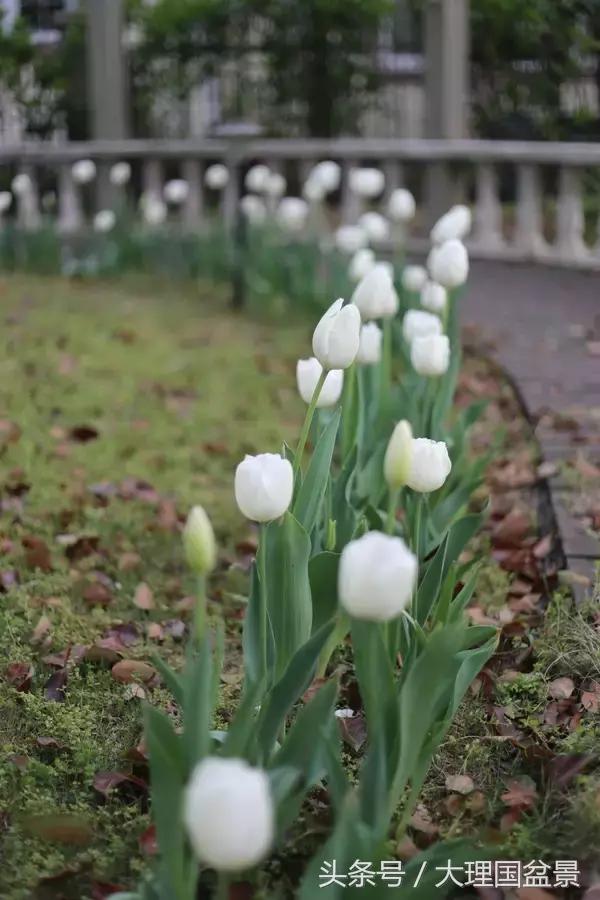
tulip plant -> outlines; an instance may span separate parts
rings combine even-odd
[[[458,289],[467,278],[468,260],[460,239],[468,225],[463,207],[442,218],[432,233],[434,244],[427,271],[407,266],[397,293],[390,264],[376,263],[361,277],[349,304],[338,298],[320,319],[313,333],[312,357],[298,361],[296,382],[307,411],[296,446],[244,458],[235,470],[235,496],[240,512],[259,526],[259,543],[251,578],[243,635],[244,681],[240,702],[226,733],[212,730],[223,651],[223,627],[206,619],[206,584],[217,558],[211,523],[201,507],[191,510],[183,535],[186,560],[198,579],[196,612],[184,669],[176,673],[158,658],[156,664],[182,716],[180,729],[166,712],[147,706],[146,728],[160,866],[130,900],[194,900],[200,876],[216,897],[228,897],[232,877],[247,874],[267,858],[297,816],[306,794],[318,786],[328,790],[334,816],[330,837],[309,862],[297,895],[303,900],[314,899],[323,860],[336,859],[342,867],[358,858],[378,862],[392,831],[399,839],[407,826],[433,759],[469,686],[497,646],[495,629],[470,624],[465,611],[476,587],[478,562],[462,553],[480,527],[486,510],[470,510],[471,498],[480,485],[487,459],[472,460],[467,453],[468,433],[481,409],[476,406],[455,415],[452,406],[460,359],[457,319]],[[368,742],[356,784],[342,765],[335,711],[339,689],[332,662],[340,646],[350,652],[366,718]],[[374,170],[364,170],[354,186],[366,196],[376,188]],[[409,194],[392,197],[398,217],[407,209]],[[426,879],[410,896],[429,897],[433,888]],[[256,187],[267,175],[256,166],[250,181]],[[448,844],[421,857],[449,856]],[[320,677],[306,702],[301,702],[317,673]],[[466,849],[457,843],[451,851],[456,860]],[[331,885],[328,896],[337,896],[342,889]]]

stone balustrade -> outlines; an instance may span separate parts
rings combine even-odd
[[[342,187],[332,200],[333,220],[351,221],[357,206],[348,189],[348,171],[358,165],[380,166],[386,173],[386,196],[397,186],[407,185],[417,197],[418,213],[411,239],[413,251],[426,248],[428,228],[434,215],[453,202],[467,202],[473,207],[474,227],[469,243],[472,255],[483,258],[532,261],[591,269],[600,269],[600,144],[461,140],[311,139],[269,139],[241,137],[197,140],[139,140],[53,144],[36,143],[0,147],[0,179],[4,187],[17,172],[28,173],[34,190],[18,200],[18,219],[23,228],[36,229],[40,222],[39,197],[43,188],[56,190],[58,225],[65,234],[79,229],[84,221],[83,189],[73,181],[71,166],[77,159],[93,158],[98,168],[96,208],[111,205],[113,188],[108,181],[108,170],[115,161],[128,160],[135,174],[128,193],[145,191],[160,194],[165,177],[185,177],[192,189],[182,211],[182,223],[191,229],[199,226],[214,203],[219,203],[226,222],[232,225],[243,189],[243,174],[250,164],[261,161],[286,174],[291,193],[297,193],[309,168],[320,159],[336,159],[342,166]],[[212,162],[225,162],[233,176],[219,199],[204,186],[203,171]]]

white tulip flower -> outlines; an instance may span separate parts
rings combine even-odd
[[[348,182],[350,191],[360,198],[367,199],[373,199],[382,193],[385,185],[385,177],[382,171],[373,167],[353,168],[349,173],[349,180]]]
[[[96,165],[91,159],[83,159],[74,163],[71,170],[74,181],[78,184],[83,185],[92,182],[96,176]]]
[[[171,179],[165,183],[163,190],[163,195],[166,202],[173,205],[181,205],[188,199],[190,192],[190,188],[188,182],[183,179]]]
[[[248,194],[241,198],[240,203],[240,207],[244,215],[252,225],[259,225],[264,223],[267,217],[267,210],[264,201],[259,197],[252,194]]]
[[[309,177],[305,182],[302,188],[302,196],[308,203],[312,204],[321,203],[327,194],[322,184],[316,178]]]
[[[26,173],[19,173],[12,179],[11,186],[11,190],[17,197],[24,196],[32,191],[33,185],[31,177]]]
[[[421,291],[427,280],[427,273],[424,267],[419,265],[407,265],[402,272],[402,286],[408,291],[417,293]]]
[[[0,191],[0,215],[6,212],[10,207],[12,203],[13,198],[11,192],[7,191]]]
[[[357,225],[365,231],[371,243],[379,244],[384,242],[389,239],[390,233],[390,226],[388,220],[378,212],[372,211],[368,211],[361,215],[358,220]]]
[[[324,160],[315,165],[309,174],[308,179],[320,185],[325,195],[326,194],[333,192],[339,188],[341,177],[341,167],[335,161],[329,160]]]
[[[359,538],[348,543],[341,554],[338,576],[338,593],[341,605],[354,618],[377,622],[386,622],[398,616],[410,603],[416,584],[418,572],[418,560],[401,538],[391,536],[372,530]]]
[[[416,211],[416,204],[415,199],[411,192],[403,188],[398,188],[393,191],[389,198],[387,208],[388,216],[392,221],[397,222],[406,223],[414,218]]]
[[[330,306],[317,325],[313,334],[312,345],[314,355],[326,370],[337,369],[344,369],[350,366],[355,359],[357,354],[360,340],[361,316],[357,306],[353,304],[344,305],[344,300],[340,298]]]
[[[96,232],[101,233],[108,233],[113,229],[116,223],[116,216],[113,210],[105,209],[97,212],[94,217],[93,222],[93,227]]]
[[[437,490],[443,486],[451,470],[451,463],[445,442],[438,442],[425,438],[417,438],[413,440],[411,455],[411,462],[406,483],[412,490],[421,493],[430,493]]]
[[[428,269],[432,279],[448,289],[459,287],[467,281],[469,270],[469,261],[467,249],[459,239],[452,239],[432,248],[427,261]]]
[[[321,365],[315,357],[307,359],[301,359],[297,360],[296,375],[298,390],[304,402],[310,404],[323,370]],[[328,371],[316,403],[316,408],[327,408],[335,405],[340,398],[343,388],[344,372],[340,369]]]
[[[413,444],[413,437],[411,425],[407,420],[401,420],[395,427],[388,443],[384,459],[384,476],[389,488],[395,492],[406,484],[410,472]]]
[[[282,197],[285,192],[287,185],[285,177],[278,172],[270,172],[265,185],[264,193],[269,197],[276,199]]]
[[[204,174],[204,181],[207,187],[212,190],[221,190],[228,184],[229,178],[229,169],[223,164],[217,163],[207,167],[207,168]]]
[[[275,812],[267,771],[252,767],[245,760],[208,756],[195,766],[185,792],[183,818],[192,849],[199,860],[218,871],[239,871],[255,865],[267,855],[273,843]]]
[[[464,205],[455,205],[439,219],[433,227],[430,234],[431,240],[434,245],[440,245],[451,239],[463,240],[467,236],[471,229],[472,225],[472,216],[470,208]]]
[[[246,174],[244,182],[246,189],[254,193],[265,193],[272,173],[268,166],[261,164],[256,164],[250,168]]]
[[[399,302],[390,273],[389,267],[383,263],[376,263],[359,282],[352,295],[351,302],[358,307],[363,321],[380,318],[392,318],[398,310]]]
[[[162,225],[166,220],[168,212],[166,205],[158,196],[152,195],[142,195],[140,202],[143,216],[146,223],[153,227]]]
[[[353,254],[367,246],[368,242],[368,237],[364,230],[356,226],[348,225],[339,227],[335,233],[334,238],[335,244],[338,250],[347,254]]]
[[[109,174],[109,181],[115,186],[123,186],[129,182],[131,177],[131,167],[129,163],[125,161],[121,161],[112,165]]]
[[[280,518],[288,509],[292,499],[294,480],[292,467],[289,461],[278,454],[265,453],[255,456],[249,455],[236,467],[234,487],[236,502],[242,514],[251,520],[262,523]]]
[[[432,334],[440,335],[442,332],[442,326],[439,317],[431,313],[420,310],[411,309],[406,312],[403,319],[402,329],[405,341],[410,344],[416,337],[420,337]]]
[[[362,248],[353,255],[348,268],[348,274],[351,280],[357,282],[361,280],[376,264],[376,260],[374,252],[369,248]]]
[[[418,374],[430,377],[441,376],[447,372],[450,361],[450,347],[449,338],[445,335],[428,334],[428,335],[415,337],[411,344],[411,364]]]
[[[434,281],[428,280],[422,289],[420,298],[421,306],[428,311],[440,314],[444,312],[447,304],[447,291],[443,286]]]
[[[299,197],[282,197],[276,212],[276,218],[279,224],[286,230],[290,232],[297,232],[302,231],[306,224],[309,212],[309,208],[307,202]]]
[[[215,537],[211,522],[206,512],[202,506],[194,506],[188,515],[183,531],[183,543],[186,560],[191,570],[197,574],[206,575],[215,568],[217,556],[217,551]]]
[[[360,334],[359,350],[356,358],[358,363],[365,365],[372,365],[380,362],[382,355],[382,332],[378,325],[374,322],[369,322],[362,326]]]

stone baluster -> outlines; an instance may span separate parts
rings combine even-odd
[[[341,217],[344,224],[355,224],[362,211],[362,201],[349,189],[349,174],[352,169],[358,166],[357,160],[344,160],[341,165],[342,166],[341,181]]]
[[[40,227],[41,222],[37,181],[33,165],[21,165],[20,172],[29,178],[29,184],[28,188],[20,192],[17,198],[17,219],[19,227],[26,231],[34,231]]]
[[[200,170],[200,165],[198,160],[194,159],[185,159],[182,165],[182,175],[189,185],[189,194],[183,207],[182,214],[184,225],[191,230],[196,229],[201,222],[204,204],[203,185]]]
[[[493,255],[504,248],[503,224],[502,207],[500,201],[497,169],[493,163],[480,163],[476,169],[476,197],[473,245],[480,251],[485,254]]]
[[[545,257],[548,253],[548,246],[543,235],[543,220],[542,197],[539,168],[535,164],[527,163],[520,163],[517,172],[518,177],[517,214],[514,247],[520,257]]]
[[[143,164],[142,177],[143,191],[147,196],[157,198],[162,200],[163,184],[163,169],[161,161],[157,159],[146,159]]]
[[[221,209],[222,217],[225,228],[229,231],[233,229],[237,219],[240,197],[240,176],[241,176],[239,159],[232,154],[225,160],[229,173],[229,178],[227,184],[221,194]]]
[[[588,256],[589,252],[584,240],[584,220],[581,183],[582,173],[580,169],[564,166],[560,169],[557,205],[557,217],[556,221],[557,237],[557,250],[561,261],[568,263],[577,263]]]
[[[401,163],[396,160],[391,159],[387,159],[382,163],[381,168],[384,173],[385,179],[385,183],[384,192],[381,201],[382,209],[385,209],[390,196],[394,190],[401,186],[403,182],[403,168]]]
[[[60,232],[64,234],[71,234],[76,232],[83,226],[83,214],[79,187],[74,181],[72,173],[72,167],[70,163],[65,163],[60,166],[58,174],[58,227]]]

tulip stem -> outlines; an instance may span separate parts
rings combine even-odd
[[[319,397],[328,373],[323,369],[317,383],[307,410],[296,451],[294,463],[294,474],[295,476],[300,468],[305,447]]]
[[[223,872],[219,872],[217,878],[216,900],[229,900],[230,894],[230,878],[229,874]]]
[[[421,494],[417,494],[416,503],[414,523],[413,546],[413,550],[419,561],[420,561],[421,540],[422,508],[423,504]]]
[[[396,511],[398,502],[399,492],[398,490],[390,489],[389,494],[387,515],[386,522],[386,528],[385,530],[388,535],[392,535],[394,533],[396,521]]]
[[[380,373],[380,416],[384,411],[384,406],[387,400],[392,378],[392,322],[390,318],[383,319],[383,336],[382,357]]]
[[[352,433],[353,427],[355,423],[354,410],[356,403],[356,382],[357,376],[355,361],[347,370],[345,374],[342,404],[343,415],[342,434],[342,460],[345,460],[348,453],[353,443],[356,439],[356,435]]]
[[[200,574],[197,577],[196,601],[194,613],[194,630],[196,640],[199,646],[203,642],[206,625],[206,580],[204,575]]]
[[[268,606],[266,554],[266,525],[261,523],[259,531],[259,543],[256,556],[256,562],[258,574],[260,597],[259,634],[259,642],[263,672],[266,675],[268,671],[268,643],[267,639],[268,629]]]

